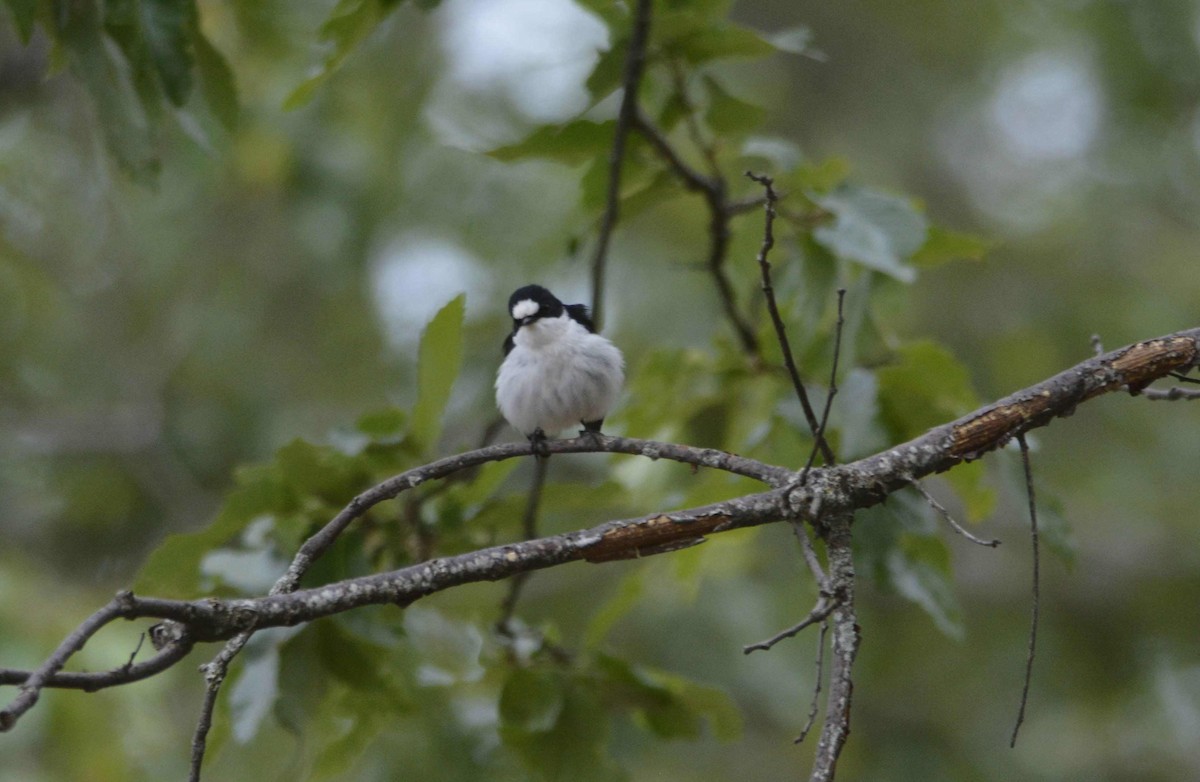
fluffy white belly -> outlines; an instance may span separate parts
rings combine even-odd
[[[591,333],[577,338],[561,340],[563,344],[543,345],[532,348],[518,341],[503,362],[496,380],[497,404],[504,417],[527,437],[540,428],[548,435],[556,434],[569,427],[604,418],[615,402],[623,383],[623,361],[620,351],[605,338]]]

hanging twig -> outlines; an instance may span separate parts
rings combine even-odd
[[[538,537],[538,521],[541,497],[548,473],[549,457],[535,457],[535,466],[525,510],[522,520],[523,540],[528,541]],[[509,581],[509,588],[501,607],[500,616],[496,623],[496,629],[500,634],[510,637],[514,634],[511,624],[524,585],[532,575],[532,571],[527,571],[516,574]]]
[[[1027,494],[1030,519],[1032,558],[1032,586],[1031,619],[1024,679],[1019,710],[1010,741],[1010,748],[1015,746],[1018,734],[1024,719],[1035,656],[1040,604],[1040,588],[1039,537],[1035,493],[1029,451],[1024,434],[1019,432],[1016,436],[1021,451]]]
[[[805,724],[797,737],[793,741],[796,745],[804,741],[814,725],[819,708],[819,697],[822,691],[824,658],[825,654],[825,644],[829,627],[828,620],[821,622],[815,662],[815,678],[813,691]]]
[[[913,480],[912,485],[923,497],[926,501],[950,526],[956,532],[976,544],[988,547],[998,547],[1002,542],[997,539],[986,540],[976,537],[957,522],[945,507],[932,496],[919,481]]]

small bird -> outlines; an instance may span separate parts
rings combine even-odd
[[[500,367],[495,384],[497,407],[508,422],[537,445],[547,437],[577,424],[583,424],[582,433],[598,434],[604,419],[617,399],[624,381],[624,361],[620,350],[607,339],[597,334],[587,307],[582,304],[565,305],[548,290],[538,285],[527,285],[516,290],[509,299],[509,312],[513,320],[513,329],[504,342],[505,358]]]

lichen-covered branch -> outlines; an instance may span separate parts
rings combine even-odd
[[[157,618],[179,623],[165,647],[229,639],[246,630],[301,623],[369,604],[392,603],[403,607],[422,597],[466,583],[498,579],[579,560],[598,562],[655,554],[683,547],[725,530],[796,518],[819,522],[830,552],[828,580],[839,605],[830,615],[834,636],[830,700],[840,676],[845,676],[857,645],[852,600],[838,588],[853,588],[852,562],[837,555],[842,533],[849,535],[850,514],[923,477],[985,454],[1018,435],[1072,413],[1079,404],[1109,391],[1124,390],[1137,395],[1152,381],[1200,364],[1200,327],[1137,343],[1096,357],[903,444],[850,464],[811,469],[806,484],[799,485],[799,472],[718,451],[637,439],[600,436],[548,442],[549,453],[612,452],[671,459],[754,477],[772,489],[689,510],[656,512],[630,519],[612,521],[584,530],[435,559],[398,570],[292,592],[288,587],[346,526],[374,505],[426,481],[443,478],[482,463],[533,454],[529,443],[497,445],[443,459],[402,473],[359,495],[301,550],[301,555],[270,595],[252,599],[176,601],[122,593],[79,626],[37,670],[25,672],[0,670],[0,684],[21,683],[17,696],[0,714],[0,730],[10,730],[46,686],[76,686],[79,674],[60,674],[68,659],[105,625],[118,619]],[[146,668],[130,665],[123,673],[105,672],[104,687],[145,673]],[[822,739],[834,747],[845,738],[827,724]],[[155,665],[182,658],[179,648]],[[850,695],[844,685],[837,697]]]

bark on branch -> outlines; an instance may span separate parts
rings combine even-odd
[[[700,508],[652,513],[636,518],[612,521],[584,530],[439,558],[397,570],[298,591],[276,590],[272,595],[249,599],[168,600],[122,593],[82,623],[38,669],[31,671],[0,670],[0,684],[20,684],[18,695],[0,714],[0,730],[9,730],[36,701],[42,687],[95,688],[133,681],[166,668],[184,656],[193,643],[223,640],[247,630],[301,623],[369,604],[408,605],[422,597],[466,583],[498,579],[579,560],[599,562],[665,552],[702,541],[707,534],[799,517],[820,526],[831,542],[848,532],[850,515],[918,479],[997,449],[1015,436],[1074,412],[1077,405],[1106,392],[1125,390],[1137,396],[1152,381],[1200,365],[1200,327],[1137,343],[1096,357],[901,445],[850,464],[810,469],[806,483],[799,486],[798,471],[708,449],[629,438],[600,436],[548,442],[550,453],[610,452],[671,459],[757,478],[773,488]],[[119,618],[172,620],[182,626],[151,661],[94,674],[60,672],[71,656],[105,625]],[[372,506],[421,483],[487,462],[532,454],[529,444],[516,442],[464,453],[407,471],[361,494],[305,546],[296,561],[317,557],[346,526]],[[835,635],[831,714],[840,665],[848,669],[858,644],[852,605],[841,605],[832,613]],[[853,589],[851,562],[833,559],[831,547],[831,580]],[[833,734],[821,738],[840,745],[846,736]]]

